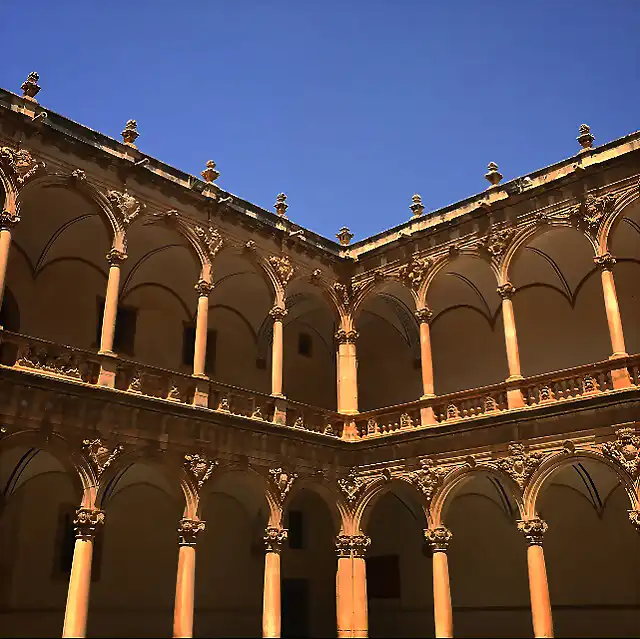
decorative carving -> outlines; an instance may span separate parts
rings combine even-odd
[[[304,420],[302,415],[299,415],[294,422],[293,427],[299,429],[304,429],[305,427]]]
[[[350,231],[348,227],[344,226],[346,227],[342,227],[336,236],[342,246],[348,246],[354,236]]]
[[[318,269],[314,269],[310,276],[311,281],[315,283],[315,282],[319,281],[322,277],[322,273],[321,269],[317,268]]]
[[[279,467],[280,468],[270,469],[269,473],[273,482],[277,488],[281,503],[285,501],[284,500],[295,480],[299,476],[295,473],[289,473]]]
[[[206,167],[201,173],[202,178],[209,184],[213,183],[220,175],[219,171],[216,170],[216,163],[212,160],[208,160],[206,163]]]
[[[276,201],[274,205],[274,208],[277,214],[281,217],[286,218],[286,212],[289,206],[286,202],[287,197],[285,193],[279,193],[276,198]]]
[[[636,435],[634,429],[629,427],[626,427],[616,430],[616,435],[617,439],[613,442],[604,443],[601,448],[603,454],[619,464],[633,477],[640,471],[640,436]]]
[[[596,231],[605,215],[612,211],[616,202],[616,197],[610,194],[597,197],[592,194],[588,194],[584,200],[573,208],[570,215],[575,218],[578,224],[585,225],[590,231]]]
[[[201,240],[207,256],[212,263],[216,255],[222,247],[224,241],[218,230],[211,226],[205,229],[202,225],[195,225],[194,230],[197,237]]]
[[[508,183],[504,185],[505,189],[509,195],[519,195],[534,184],[530,177],[526,176],[521,178],[517,178]]]
[[[543,457],[542,453],[538,452],[528,452],[524,444],[520,443],[510,444],[508,448],[510,455],[497,461],[497,466],[509,474],[520,487],[524,488],[525,484],[542,461]]]
[[[354,330],[345,331],[344,329],[339,329],[335,334],[335,338],[338,344],[354,344],[359,336],[358,332]]]
[[[72,171],[71,176],[74,180],[81,182],[87,181],[86,180],[86,172],[80,169],[76,169]]]
[[[599,385],[597,381],[593,376],[588,374],[584,377],[582,382],[583,390],[584,394],[596,393],[600,390]]]
[[[581,124],[579,128],[579,134],[577,138],[576,138],[578,142],[582,147],[581,151],[585,151],[591,148],[595,137],[591,134],[589,126],[585,124]]]
[[[24,98],[35,101],[35,97],[42,88],[38,85],[39,78],[39,74],[36,72],[31,72],[21,86]]]
[[[363,558],[371,543],[370,537],[363,535],[347,535],[341,534],[336,537],[336,550],[339,558]]]
[[[433,552],[446,552],[453,535],[449,529],[443,526],[437,526],[439,527],[424,530],[425,539]]]
[[[143,375],[141,371],[136,369],[133,373],[132,377],[127,390],[132,393],[140,394],[142,391],[142,383]]]
[[[529,545],[542,545],[543,536],[548,531],[548,524],[543,520],[539,518],[535,518],[527,520],[519,520],[517,523],[518,530],[524,534]]]
[[[333,288],[337,295],[339,301],[345,309],[349,309],[351,304],[352,298],[352,291],[350,285],[345,284],[338,282],[333,283]]]
[[[81,374],[77,357],[73,352],[66,352],[61,354],[57,354],[48,352],[46,347],[36,348],[30,345],[24,345],[19,353],[16,364],[20,367],[43,371],[77,379],[81,379]]]
[[[343,493],[350,504],[353,504],[361,491],[370,481],[358,475],[354,469],[351,469],[347,477],[338,480],[338,486]]]
[[[269,315],[276,321],[282,321],[286,316],[288,312],[286,308],[279,306],[275,306],[269,311]]]
[[[512,226],[492,226],[484,237],[479,241],[479,245],[493,258],[498,261],[502,258],[508,247],[516,231]]]
[[[99,478],[103,473],[122,452],[125,448],[121,445],[117,445],[111,449],[104,445],[101,439],[97,438],[92,440],[88,439],[83,440],[82,445],[82,449],[89,457]]]
[[[14,177],[18,185],[21,186],[37,175],[37,173],[45,169],[45,163],[36,161],[36,160],[27,149],[19,149],[15,150],[9,147],[0,147],[0,162],[5,164]]]
[[[280,553],[283,543],[288,539],[288,530],[283,528],[272,526],[269,526],[265,529],[264,538],[266,552]]]
[[[128,120],[123,131],[121,133],[124,143],[131,146],[135,147],[135,142],[140,135],[137,130],[137,120]]]
[[[145,207],[126,191],[122,192],[123,193],[113,190],[107,192],[107,199],[111,202],[112,207],[118,218],[118,220],[125,229],[129,226],[142,211]]]
[[[372,418],[370,418],[367,422],[367,434],[369,435],[373,435],[378,434],[379,430],[378,424],[376,420]]]
[[[576,447],[574,443],[570,440],[565,440],[563,443],[562,453],[568,455],[572,455],[575,453]]]
[[[438,488],[441,486],[448,471],[445,469],[437,466],[433,460],[429,459],[422,459],[420,462],[421,468],[415,471],[408,473],[408,477],[411,482],[419,488],[424,495],[429,504]]]
[[[260,406],[256,406],[251,416],[252,419],[263,420],[264,422],[264,417],[261,411],[261,410]]]
[[[167,400],[171,401],[182,402],[182,394],[180,390],[176,384],[172,383],[167,394]]]
[[[253,240],[248,240],[244,245],[245,250],[250,251],[254,251],[256,248],[256,242]]]
[[[399,271],[399,277],[406,285],[415,290],[419,289],[424,280],[428,270],[432,263],[430,259],[422,259],[415,256],[412,256],[408,264],[402,266]]]
[[[414,194],[412,197],[412,203],[409,208],[412,212],[414,218],[419,217],[423,214],[424,208],[425,208],[422,202],[420,194]]]
[[[187,472],[196,480],[198,488],[201,489],[204,484],[211,476],[218,464],[218,460],[209,460],[206,456],[197,454],[186,454],[184,457],[184,466]]]
[[[214,286],[213,284],[203,279],[199,279],[197,283],[196,283],[194,287],[200,297],[208,297],[213,290]]]
[[[9,230],[13,227],[20,222],[20,217],[16,213],[12,213],[6,210],[0,210],[0,230]]]
[[[400,415],[399,424],[401,429],[412,428],[413,428],[413,420],[409,414],[408,413],[404,413]]]
[[[88,508],[79,508],[76,512],[76,517],[73,521],[77,538],[88,541],[93,539],[96,534],[98,526],[104,523],[105,516],[104,512],[98,509]]]
[[[611,270],[616,263],[616,259],[611,255],[612,254],[608,252],[601,255],[594,257],[594,263],[602,270]]]
[[[228,397],[224,396],[222,396],[219,403],[217,410],[229,413],[230,411],[230,406],[229,402]]]
[[[269,256],[268,262],[274,270],[279,280],[283,287],[286,287],[292,276],[294,271],[294,269],[289,258],[286,256],[279,257],[275,256]]]
[[[511,282],[507,282],[497,287],[496,289],[498,294],[503,300],[512,298],[516,291],[516,289]]]
[[[453,404],[449,404],[447,407],[447,415],[446,419],[448,420],[453,419],[457,419],[460,417],[460,413],[458,408]]]
[[[430,323],[433,317],[433,313],[430,309],[425,307],[421,309],[416,310],[414,314],[419,323]]]
[[[555,397],[553,390],[547,385],[542,385],[539,390],[539,397],[541,402],[554,401]]]
[[[498,404],[496,400],[490,396],[486,396],[484,402],[484,412],[486,413],[490,412],[494,412],[498,410]]]
[[[636,528],[636,529],[640,534],[640,510],[629,510],[628,512],[629,518],[631,522]]]
[[[206,522],[199,520],[184,518],[180,520],[177,531],[178,531],[178,535],[179,545],[184,546],[195,546],[198,534],[206,529]]]
[[[128,257],[126,253],[115,248],[113,248],[105,255],[106,259],[110,266],[120,266]]]
[[[502,179],[502,174],[498,170],[498,165],[494,162],[490,162],[488,165],[488,171],[484,176],[486,180],[490,182],[491,186],[497,186]]]

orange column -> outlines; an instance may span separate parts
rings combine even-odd
[[[87,617],[90,591],[93,543],[98,525],[104,524],[104,513],[98,509],[80,508],[76,513],[74,523],[76,531],[76,537],[64,619],[62,637],[86,637]]]
[[[175,598],[174,615],[173,637],[193,637],[193,632],[195,577],[196,551],[196,538],[198,533],[204,530],[206,525],[204,521],[188,519],[181,519],[178,529],[179,539],[179,551]]]
[[[271,394],[276,397],[283,397],[283,320],[288,311],[283,307],[275,306],[270,310],[270,314],[273,319],[272,356],[272,390]]]
[[[522,379],[516,330],[512,299],[516,289],[509,281],[497,288],[498,293],[502,299],[502,309],[506,349],[509,372],[509,376],[506,382],[516,382]],[[516,385],[507,386],[507,399],[509,408],[517,408],[523,406],[524,402],[520,388]]]
[[[208,322],[209,296],[213,289],[213,285],[205,280],[200,279],[194,287],[198,293],[198,301],[196,323],[194,352],[193,375],[203,377],[206,375],[206,362],[207,342]]]
[[[100,353],[109,355],[113,353],[113,348],[118,304],[120,277],[120,266],[128,256],[123,252],[114,248],[109,251],[106,258],[110,265],[103,315],[100,348]]]
[[[281,587],[280,554],[282,545],[287,538],[288,533],[286,529],[270,526],[265,529],[265,557],[262,624],[263,630],[263,637],[276,638],[281,637]]]
[[[344,414],[351,415],[358,413],[357,363],[356,342],[358,335],[357,331],[340,329],[336,333],[335,337],[338,344],[337,363],[337,405],[338,411]]]
[[[544,521],[538,518],[533,519],[518,521],[518,528],[526,537],[528,544],[527,557],[533,631],[535,637],[554,637],[552,615],[542,540],[548,526]]]
[[[8,211],[4,211],[0,210],[0,308],[2,307],[6,278],[7,269],[11,243],[11,230],[20,220],[19,216]]]
[[[365,554],[371,543],[371,539],[364,535],[339,535],[336,540],[336,547],[338,558],[338,563],[336,577],[336,604],[338,637],[368,637],[368,611]]]
[[[444,526],[424,530],[425,537],[432,550],[434,612],[435,638],[448,638],[453,637],[453,624],[447,551],[449,543],[453,534]]]
[[[419,323],[421,354],[421,363],[423,394],[421,398],[423,400],[434,397],[434,380],[432,356],[430,332],[430,324],[433,314],[431,310],[427,308],[421,308],[414,313]],[[421,425],[432,424],[436,422],[432,406],[423,406],[421,409]]]

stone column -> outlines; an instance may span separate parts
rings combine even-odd
[[[272,390],[271,394],[276,397],[283,397],[283,320],[287,313],[285,308],[278,306],[274,306],[269,313],[273,319],[272,356]]]
[[[6,280],[6,275],[12,237],[11,232],[12,228],[21,220],[17,214],[13,214],[8,211],[0,211],[0,308],[1,310],[3,300]]]
[[[423,394],[421,398],[423,400],[434,397],[434,378],[432,356],[430,330],[430,324],[433,314],[431,310],[427,308],[416,310],[415,315],[419,323],[421,354],[421,363]],[[430,406],[421,408],[421,422],[423,425],[428,424],[432,424],[436,422],[432,406]]]
[[[113,355],[113,347],[118,306],[119,289],[120,279],[120,266],[128,256],[125,253],[114,248],[112,248],[107,255],[106,258],[110,266],[104,307],[100,346],[100,353],[109,355]]]
[[[194,376],[204,377],[206,374],[206,362],[207,344],[208,322],[209,296],[213,289],[213,285],[201,278],[194,287],[198,293],[198,301],[196,322],[193,371]]]
[[[553,637],[553,622],[542,541],[544,534],[548,528],[547,523],[537,517],[533,519],[517,521],[518,528],[525,536],[528,542],[527,559],[533,629],[535,637]]]
[[[193,637],[195,574],[196,550],[196,538],[198,533],[204,530],[206,525],[204,521],[188,519],[181,519],[178,529],[179,541],[179,550],[174,611],[173,637]]]
[[[357,331],[340,329],[336,333],[335,337],[338,344],[337,363],[337,404],[338,412],[349,415],[358,414],[358,406],[357,369],[356,341],[358,336]]]
[[[368,637],[368,613],[365,554],[372,540],[366,535],[339,535],[336,539],[336,547],[338,559],[336,578],[337,637]]]
[[[93,548],[93,544],[98,525],[104,524],[104,513],[98,509],[81,508],[77,510],[74,522],[76,537],[67,599],[62,637],[85,637],[89,602]]]
[[[424,530],[425,537],[432,551],[434,612],[435,632],[435,638],[448,638],[453,637],[453,624],[447,551],[452,534],[444,525],[434,528]]]
[[[262,624],[263,630],[263,637],[276,638],[281,637],[281,585],[280,554],[282,545],[287,538],[288,531],[282,528],[269,526],[265,530],[265,557]]]
[[[509,374],[507,382],[516,382],[522,379],[516,330],[512,299],[516,289],[511,282],[507,282],[496,289],[502,300],[502,309]],[[507,387],[507,399],[509,408],[517,408],[523,406],[524,402],[521,391],[517,386],[511,388]]]

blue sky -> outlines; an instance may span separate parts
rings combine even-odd
[[[483,190],[487,162],[496,161],[507,180],[575,154],[578,125],[589,123],[598,145],[640,129],[640,0],[538,0],[527,2],[488,0],[295,0],[137,1],[30,3],[23,0],[1,0],[4,63],[0,68],[0,85],[15,92],[31,70],[40,72],[40,104],[117,139],[127,119],[138,119],[140,150],[195,175],[213,158],[221,173],[219,185],[270,210],[278,192],[287,192],[290,219],[332,238],[342,224],[350,227],[358,239],[408,220],[412,193],[421,193],[427,212]]]

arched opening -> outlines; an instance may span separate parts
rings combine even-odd
[[[507,482],[492,474],[472,473],[462,485],[458,486],[449,498],[444,521],[453,534],[448,553],[454,631],[456,635],[468,637],[531,637],[531,619],[527,575],[527,551],[524,537],[517,529],[518,509]]]
[[[216,475],[202,490],[200,516],[206,523],[207,529],[198,537],[195,595],[195,609],[194,622],[195,636],[212,637],[261,637],[264,561],[265,551],[263,537],[269,514],[269,508],[265,495],[263,482],[248,472],[236,471]]]
[[[79,476],[73,478],[60,460],[48,452],[28,445],[17,445],[0,450],[0,544],[2,548],[0,555],[0,637],[59,637],[62,631],[75,539],[73,520],[82,499]]]
[[[533,237],[516,255],[510,267],[510,280],[517,289],[513,301],[522,372],[526,376],[559,370],[608,359],[611,351],[600,276],[593,262],[594,250],[587,238],[575,229],[562,227],[550,229]]]
[[[105,512],[105,522],[97,537],[102,536],[102,555],[100,565],[100,577],[92,584],[88,622],[88,635],[107,637],[149,637],[170,635],[172,628],[178,552],[177,527],[184,510],[184,499],[178,482],[170,479],[159,465],[152,463],[138,461],[122,467],[107,483],[101,501],[101,507]]]
[[[397,281],[388,281],[379,286],[364,300],[356,318],[356,327],[360,335],[357,344],[359,409],[366,410],[417,400],[422,395],[419,328],[414,313],[416,308],[413,296],[409,290]]]
[[[536,503],[537,513],[549,524],[544,539],[544,548],[556,637],[616,637],[637,635],[640,610],[640,544],[637,533],[628,518],[629,500],[615,472],[605,464],[589,458],[576,460],[553,473],[546,481]]]
[[[438,272],[427,291],[427,304],[434,314],[431,323],[431,337],[435,392],[441,394],[479,387],[503,381],[509,376],[501,311],[501,300],[497,293],[497,282],[495,274],[487,262],[475,256],[461,255],[454,259]]]
[[[286,509],[284,525],[288,530],[288,539],[283,548],[281,557],[282,593],[282,637],[328,637],[336,635],[336,573],[335,528],[328,506],[320,495],[310,488],[304,488],[293,495]]]

